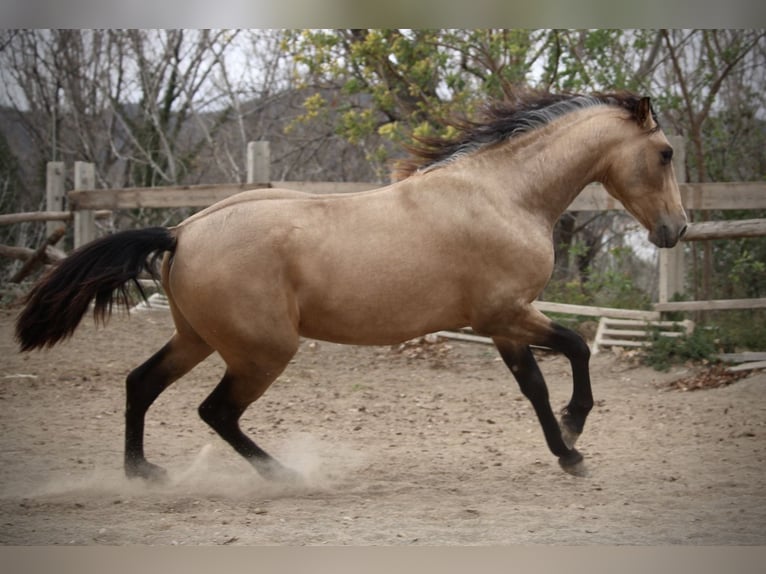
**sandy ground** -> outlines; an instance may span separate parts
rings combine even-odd
[[[662,374],[607,352],[594,356],[591,369],[597,403],[578,446],[586,457],[590,476],[583,478],[564,474],[547,450],[533,412],[491,347],[453,342],[404,349],[347,347],[306,341],[281,379],[244,415],[243,424],[260,445],[305,476],[305,485],[288,487],[266,482],[198,419],[196,409],[222,375],[222,363],[214,355],[162,395],[147,416],[147,457],[170,470],[170,483],[156,486],[122,477],[124,377],[169,338],[173,326],[165,310],[115,316],[106,328],[97,328],[87,319],[72,340],[47,352],[19,355],[12,338],[14,311],[2,311],[0,323],[0,545],[92,545],[485,545],[492,544],[761,545],[766,544],[766,373],[756,373],[729,386],[694,392],[668,391],[657,386],[689,373],[685,366]],[[543,354],[540,358],[556,410],[566,403],[571,387],[568,364],[561,358]]]

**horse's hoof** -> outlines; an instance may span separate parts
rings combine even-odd
[[[574,476],[583,477],[587,476],[588,472],[584,462],[583,456],[576,450],[573,448],[569,454],[559,457],[559,464],[564,471]]]
[[[304,483],[304,478],[300,473],[275,461],[269,461],[268,463],[256,465],[256,468],[261,475],[268,480],[274,482],[291,485],[300,485]]]
[[[164,468],[144,460],[130,463],[125,465],[125,473],[127,477],[132,479],[135,478],[145,480],[149,482],[162,484],[168,482],[168,473]]]
[[[572,450],[580,436],[580,433],[574,431],[562,420],[560,424],[560,428],[562,439],[567,447]]]
[[[559,426],[562,438],[565,444],[569,449],[573,449],[581,433],[575,429],[570,416],[565,409],[559,421]]]

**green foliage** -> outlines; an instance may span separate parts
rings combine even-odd
[[[689,361],[703,361],[712,362],[717,351],[715,341],[711,330],[697,327],[691,334],[678,337],[669,337],[660,335],[658,330],[652,334],[650,345],[645,348],[642,354],[643,362],[657,370],[666,371],[674,364],[683,363]]]
[[[294,56],[296,71],[304,86],[315,90],[338,89],[347,96],[343,104],[309,95],[305,113],[297,121],[310,121],[320,113],[317,103],[325,107],[341,106],[344,120],[336,127],[337,132],[353,144],[375,133],[397,143],[408,140],[412,134],[448,135],[444,120],[447,116],[470,113],[477,102],[487,97],[500,98],[511,96],[519,88],[528,84],[533,61],[537,57],[534,48],[548,32],[524,30],[445,30],[342,29],[295,31],[288,35],[284,45]]]
[[[763,351],[766,347],[766,309],[754,309],[752,310],[711,312],[704,326],[715,335],[716,344],[721,352],[737,352],[745,350]]]
[[[766,264],[762,258],[756,256],[746,248],[740,251],[737,257],[734,261],[729,274],[729,278],[733,285],[740,289],[749,297],[760,297],[764,291],[764,281],[766,278]],[[760,280],[754,280],[757,276]]]
[[[545,299],[564,303],[632,309],[649,309],[652,305],[648,294],[636,286],[628,263],[633,256],[629,247],[617,247],[609,250],[609,261],[605,268],[601,270],[590,268],[586,277],[570,278],[550,282],[544,291]],[[583,247],[576,243],[570,248],[570,254],[576,255]]]
[[[574,92],[585,86],[599,86],[605,89],[627,88],[629,71],[624,65],[625,48],[622,42],[624,31],[620,30],[601,29],[601,30],[580,31],[566,30],[556,32],[558,42],[566,48],[561,58],[557,88]]]
[[[705,147],[705,171],[710,181],[745,181],[762,180],[766,174],[766,155],[762,152],[766,145],[766,122],[759,117],[758,102],[760,95],[746,93],[753,88],[743,85],[737,95],[727,107],[709,116],[702,126],[702,134]],[[695,157],[688,158],[693,162]]]
[[[689,361],[700,362],[716,362],[715,355],[719,353],[733,353],[745,350],[763,350],[766,346],[766,310],[757,309],[744,311],[725,311],[709,313],[704,323],[698,323],[691,334],[675,338],[664,337],[655,332],[651,340],[651,345],[644,350],[642,356],[643,362],[659,370],[667,370],[671,365]]]
[[[712,297],[717,299],[750,298],[762,297],[766,295],[766,238],[758,237],[712,241],[714,255],[713,264]],[[762,218],[766,216],[766,211],[751,211],[747,212],[733,211],[726,211],[716,215],[713,219],[722,220],[730,220],[746,218]],[[692,279],[698,284],[703,280],[699,276]]]
[[[316,95],[310,95],[306,113],[299,121],[306,121],[320,113],[321,107],[340,105],[344,120],[336,131],[353,143],[377,131],[382,125],[391,124],[394,128],[397,120],[406,114],[417,120],[422,120],[428,103],[436,103],[434,67],[438,65],[437,54],[430,48],[429,33],[425,31],[414,32],[412,39],[398,30],[372,30],[302,31],[293,33],[287,40],[298,68],[308,71],[301,76],[305,85],[320,89],[337,88],[347,97],[343,103],[328,101]],[[398,130],[389,129],[387,133],[395,138]],[[364,95],[366,101],[359,101],[358,95]]]
[[[588,281],[588,289],[594,293],[594,304],[602,306],[630,309],[648,309],[651,305],[648,294],[635,286],[632,277],[623,271],[608,270],[602,273],[597,274]]]

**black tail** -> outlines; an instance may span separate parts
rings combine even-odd
[[[176,244],[175,236],[167,228],[156,227],[124,231],[98,239],[79,248],[58,264],[41,279],[26,297],[25,307],[16,322],[16,337],[23,351],[52,346],[63,339],[71,336],[87,311],[91,301],[95,300],[94,317],[103,322],[110,315],[114,301],[128,305],[127,283],[132,280],[138,287],[140,294],[145,297],[143,290],[137,280],[142,271],[146,271],[157,280],[156,261],[164,251],[174,251]]]

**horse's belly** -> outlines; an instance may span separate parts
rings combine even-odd
[[[311,338],[349,344],[378,345],[388,345],[398,343],[440,330],[457,328],[467,324],[468,320],[457,297],[447,295],[436,287],[430,294],[412,291],[384,292],[371,289],[365,294],[364,290],[343,294],[327,292],[324,297],[306,297],[299,305],[299,328],[301,335]]]

